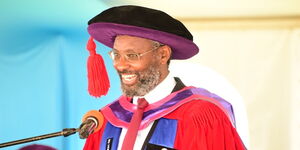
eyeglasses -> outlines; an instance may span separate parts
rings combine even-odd
[[[117,61],[116,62],[120,60],[122,56],[122,54],[124,58],[129,62],[134,63],[140,61],[142,56],[143,56],[148,53],[157,49],[162,46],[163,46],[162,43],[161,45],[143,53],[129,53],[121,54],[114,49],[112,50],[108,53],[113,61]]]

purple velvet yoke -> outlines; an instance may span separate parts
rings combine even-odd
[[[227,111],[234,126],[235,126],[235,119],[233,109],[231,104],[222,98],[215,94],[208,91],[208,90],[201,88],[189,88],[180,92],[179,92],[164,104],[154,109],[149,110],[143,113],[143,120],[146,120],[156,115],[164,110],[169,108],[175,105],[180,102],[180,101],[193,95],[200,95],[211,98],[215,100],[220,104],[221,104],[223,108]],[[129,111],[125,109],[121,106],[119,101],[118,100],[114,102],[109,106],[115,116],[121,120],[129,123],[131,118],[132,118],[133,112]]]

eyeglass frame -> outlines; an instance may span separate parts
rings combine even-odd
[[[134,63],[140,61],[142,56],[144,56],[144,55],[149,53],[150,52],[158,49],[163,46],[165,45],[160,43],[159,44],[159,45],[154,47],[154,48],[148,51],[141,53],[128,53],[122,56],[125,57],[125,60],[131,63]],[[116,49],[112,49],[112,50],[108,52],[108,53],[110,57],[113,61],[116,61],[116,59],[114,59],[114,56]],[[129,55],[133,55],[133,54],[137,56],[137,60],[130,60]],[[117,60],[118,61],[119,61],[121,57]]]

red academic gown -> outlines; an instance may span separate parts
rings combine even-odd
[[[244,150],[245,148],[236,130],[232,125],[228,118],[220,108],[210,102],[198,100],[194,100],[180,107],[176,110],[165,117],[171,119],[177,119],[178,123],[177,134],[175,142],[175,149],[182,150]]]
[[[213,98],[197,95],[195,100],[195,97],[190,100],[184,99],[185,103],[181,103],[173,109],[161,118],[166,119],[172,120],[176,120],[176,130],[175,139],[173,144],[172,149],[183,150],[242,150],[246,149],[241,140],[228,115],[221,106],[214,102]],[[103,140],[101,141],[104,131],[110,123],[108,123],[108,120],[111,120],[111,116],[106,116],[103,127],[99,131],[94,133],[89,136],[84,147],[84,150],[99,150],[101,144],[103,144]],[[191,90],[187,88],[181,91],[187,90]],[[167,136],[163,136],[163,138],[168,138]],[[157,131],[157,128],[153,129]],[[185,93],[182,95],[186,95]]]

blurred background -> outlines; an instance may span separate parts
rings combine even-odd
[[[248,120],[249,142],[249,149],[258,150],[298,150],[300,146],[300,120],[299,116],[300,96],[299,92],[300,82],[300,0],[294,0],[212,0],[208,1],[200,0],[153,0],[149,1],[127,0],[53,0],[49,1],[29,0],[25,1],[9,0],[0,0],[0,7],[0,138],[0,143],[60,131],[64,128],[77,128],[80,124],[82,115],[90,109],[98,109],[109,103],[121,94],[118,77],[107,54],[110,49],[98,43],[97,50],[105,60],[111,82],[111,87],[108,95],[97,99],[87,95],[86,62],[88,53],[85,47],[88,36],[86,29],[88,20],[109,7],[127,4],[134,4],[162,10],[183,22],[193,34],[195,43],[200,47],[200,53],[191,59],[186,61],[194,72],[200,75],[209,70],[220,76],[240,97],[241,102],[245,107],[245,124]],[[61,150],[81,150],[85,141],[79,139],[78,135],[73,135],[69,137],[59,137],[38,141],[33,143],[49,145]],[[228,89],[211,79],[207,79],[225,93]],[[14,150],[31,143],[3,148],[5,150]],[[196,69],[195,64],[210,69]],[[177,70],[189,67],[178,65]]]

